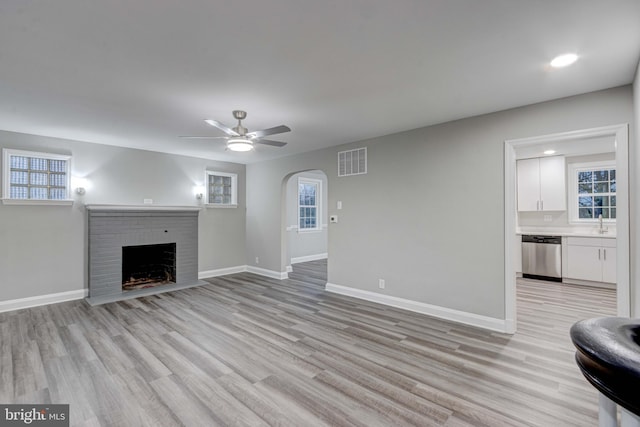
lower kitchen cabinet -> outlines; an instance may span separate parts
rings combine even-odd
[[[565,277],[569,279],[585,280],[595,282],[616,283],[616,239],[610,238],[570,237],[567,240],[567,270]]]

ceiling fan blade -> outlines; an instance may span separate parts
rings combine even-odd
[[[227,134],[231,136],[240,136],[237,132],[223,124],[217,121],[210,119],[206,119],[205,122],[210,125],[215,127],[221,130]]]
[[[269,140],[261,139],[259,139],[254,141],[254,143],[259,144],[267,145],[277,147],[282,147],[288,144],[285,142]]]
[[[281,125],[278,126],[262,130],[255,131],[247,133],[247,136],[251,138],[260,138],[264,136],[272,135],[282,133],[289,132],[292,130],[287,126]]]
[[[179,136],[179,138],[186,139],[228,139],[228,137],[218,136]]]

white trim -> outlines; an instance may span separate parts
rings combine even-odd
[[[50,199],[16,199],[2,198],[2,205],[38,205],[61,206],[69,206],[73,205],[74,201],[73,199],[58,200]]]
[[[328,224],[324,223],[323,225],[322,223],[322,229],[312,230],[304,230],[298,232],[302,233],[308,233],[319,232],[323,231],[328,228]],[[296,225],[290,225],[285,228],[286,232],[294,231],[298,231],[298,226]]]
[[[253,266],[247,266],[246,271],[252,273],[267,277],[276,279],[283,280],[288,278],[288,272],[279,272]]]
[[[284,272],[279,272],[258,267],[245,265],[231,267],[218,269],[214,270],[202,271],[198,273],[198,278],[202,279],[237,273],[247,272],[263,276],[280,280],[288,279],[288,273],[292,270],[288,270]]]
[[[2,200],[3,204],[20,204],[25,205],[29,204],[38,205],[71,205],[73,201],[71,194],[72,156],[50,153],[29,151],[6,148],[2,148],[2,160],[3,164],[2,177],[3,184],[2,189]],[[11,156],[18,156],[51,160],[62,160],[66,162],[65,181],[66,199],[61,200],[43,199],[10,199],[10,177],[11,165],[10,160]],[[34,203],[30,201],[37,201],[41,203]]]
[[[316,254],[298,257],[292,257],[291,260],[290,264],[294,264],[312,261],[324,259],[328,258],[328,253],[319,253],[321,254]]]
[[[68,301],[83,299],[88,296],[88,289],[77,290],[64,292],[23,298],[4,301],[0,301],[0,313],[10,311],[46,305]]]
[[[438,318],[452,321],[498,332],[507,332],[507,322],[504,320],[429,304],[363,290],[330,283],[327,283],[325,287],[326,291],[357,298],[390,306],[416,312]]]
[[[583,162],[568,164],[568,220],[569,224],[579,225],[590,224],[597,224],[599,219],[580,219],[578,216],[578,205],[577,207],[578,189],[577,172],[586,170],[607,169],[616,169],[616,160],[607,160],[605,161]],[[613,219],[608,218],[603,220],[604,223],[615,225],[616,221]],[[589,193],[589,195],[594,195],[597,193]],[[617,196],[617,192],[612,195]],[[608,196],[610,193],[606,193]]]
[[[298,183],[296,195],[297,195],[297,224],[296,229],[298,233],[318,232],[322,230],[322,199],[323,197],[322,180],[313,178],[302,177],[298,177]],[[312,228],[306,228],[300,229],[299,225],[300,223],[300,207],[306,208],[307,207],[315,207],[316,211],[316,227]],[[312,206],[300,205],[300,184],[308,184],[316,186],[316,204]]]
[[[144,204],[146,205],[132,205],[88,204],[84,206],[88,210],[98,210],[121,211],[159,210],[164,211],[198,211],[202,209],[201,207],[195,206],[160,205]]]
[[[505,141],[504,158],[504,195],[505,199],[504,222],[505,226],[504,235],[505,261],[504,265],[505,283],[505,313],[506,325],[510,328],[507,332],[512,333],[516,332],[516,277],[513,258],[516,228],[516,161],[515,148],[555,141],[563,141],[602,136],[615,136],[616,146],[617,212],[616,224],[617,234],[617,287],[616,291],[617,301],[617,315],[623,317],[629,317],[631,312],[630,299],[630,255],[629,246],[630,242],[629,221],[629,136],[628,123],[601,127]]]
[[[237,207],[238,179],[236,173],[222,172],[219,171],[205,170],[205,205],[208,207],[220,207],[235,208]],[[214,203],[210,202],[209,198],[210,192],[209,176],[216,176],[231,177],[231,203],[227,204],[221,203]]]
[[[215,277],[232,274],[241,273],[247,271],[247,265],[239,265],[241,266],[230,267],[211,270],[203,271],[198,272],[198,279],[202,279]]]
[[[204,205],[207,208],[217,208],[215,209],[222,208],[236,208],[239,206],[236,204],[226,204],[228,205],[222,204],[210,204],[208,203]]]

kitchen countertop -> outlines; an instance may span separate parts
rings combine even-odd
[[[574,237],[594,237],[616,239],[616,230],[611,230],[602,234],[600,234],[597,228],[589,229],[579,229],[575,230],[560,228],[556,230],[542,229],[519,229],[516,231],[516,235],[534,235],[551,236]]]

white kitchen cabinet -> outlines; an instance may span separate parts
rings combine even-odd
[[[567,240],[567,270],[565,278],[591,281],[595,282],[616,283],[616,240],[609,238],[569,237]]]
[[[562,156],[526,159],[517,161],[517,187],[518,211],[562,211],[566,210],[565,160]]]
[[[603,276],[603,282],[612,283],[616,283],[617,279],[616,272],[616,258],[617,256],[615,247],[603,247],[603,257],[602,264],[603,268],[602,272]]]

